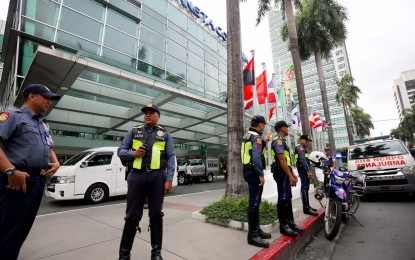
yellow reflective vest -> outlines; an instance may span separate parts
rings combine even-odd
[[[249,131],[244,135],[241,148],[241,154],[242,164],[245,165],[252,165],[252,150],[253,146],[252,145],[252,141],[256,136],[260,136],[257,132],[253,131]],[[267,163],[266,146],[264,142],[262,145],[262,149],[261,154],[262,152],[261,160],[262,158],[262,165],[264,169]]]
[[[291,166],[291,160],[290,151],[288,146],[285,141],[281,136],[277,135],[276,135],[273,140],[271,154],[272,159],[273,163],[277,164],[278,165],[280,164],[278,158],[277,159],[277,154],[274,150],[274,143],[275,141],[278,145],[282,145],[278,142],[281,142],[284,146],[284,155],[288,166]]]

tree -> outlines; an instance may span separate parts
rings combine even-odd
[[[353,143],[353,138],[351,129],[352,125],[351,126],[348,110],[352,105],[357,105],[357,101],[358,97],[361,92],[360,88],[353,84],[353,77],[349,74],[345,74],[340,80],[336,80],[336,83],[339,88],[336,94],[336,101],[341,104],[342,104],[344,112],[346,122],[346,126],[348,135],[349,143],[351,146]]]
[[[300,0],[274,0],[274,4],[280,4],[281,11],[283,15],[283,18],[287,20],[288,31],[290,47],[293,62],[296,81],[297,90],[299,102],[299,107],[301,119],[302,130],[303,134],[310,134],[310,130],[306,99],[302,74],[301,65],[297,33],[295,23],[293,8],[293,3],[296,8],[301,10],[302,6]],[[264,16],[271,10],[271,0],[259,0],[258,3],[257,20],[257,24],[259,24]]]
[[[394,137],[398,138],[406,143],[409,148],[413,148],[415,141],[414,135],[415,123],[415,104],[411,109],[407,109],[403,111],[403,118],[399,125],[397,129],[393,129],[390,134],[394,135]]]
[[[302,11],[297,13],[296,18],[297,31],[300,55],[302,61],[308,60],[314,53],[321,93],[323,108],[326,122],[331,122],[330,114],[328,104],[327,94],[322,61],[322,57],[329,58],[332,50],[338,45],[343,43],[346,38],[347,32],[345,24],[347,17],[346,11],[344,7],[340,5],[334,0],[304,0]],[[328,134],[331,151],[336,151],[332,125],[330,123]],[[282,28],[281,34],[284,41],[288,39],[288,32],[287,23]]]
[[[371,116],[369,114],[365,113],[363,109],[359,106],[355,106],[350,109],[351,117],[353,118],[354,124],[356,128],[356,133],[358,137],[363,138],[366,136],[370,136],[370,129],[374,129],[374,126],[371,120]]]
[[[243,88],[242,71],[243,70],[241,62],[242,53],[241,40],[240,15],[239,0],[226,0],[227,12],[227,30],[228,34],[227,43],[227,77],[228,99],[227,137],[228,143],[228,176],[225,196],[228,197],[237,196],[243,194],[247,194],[247,186],[243,179],[242,173],[243,171],[242,164],[240,156],[240,152],[244,126],[243,121],[243,96],[242,92]]]

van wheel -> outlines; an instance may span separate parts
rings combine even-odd
[[[88,203],[93,204],[98,204],[103,202],[108,196],[108,190],[106,186],[102,184],[95,184],[88,188],[88,189],[85,196],[85,199]]]
[[[179,174],[178,178],[177,176],[178,180],[178,184],[180,185],[184,185],[185,183],[185,178],[184,174]]]
[[[211,173],[210,172],[206,178],[206,182],[212,182],[213,180],[213,174]]]

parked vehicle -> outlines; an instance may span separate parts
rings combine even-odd
[[[198,180],[203,179],[207,182],[212,182],[214,177],[219,174],[219,158],[207,158],[205,159],[188,159],[190,163],[193,168],[193,179],[194,181]],[[178,167],[178,184],[181,185],[185,184],[186,178],[186,166],[187,160],[179,160]]]
[[[366,176],[359,171],[364,169],[364,166],[360,166],[357,171],[347,172],[344,168],[336,169],[330,169],[330,167],[325,166],[325,161],[327,158],[324,153],[316,151],[309,154],[309,160],[314,166],[322,169],[325,177],[323,186],[316,189],[315,197],[325,209],[324,226],[325,235],[327,239],[331,240],[335,238],[339,230],[341,222],[342,221],[346,223],[351,216],[353,218],[359,223],[354,215],[356,212],[360,204],[359,196],[364,195],[366,186],[365,181]],[[325,196],[327,199],[327,204],[323,205],[322,200]]]
[[[46,196],[51,197],[57,200],[64,200],[85,199],[88,203],[95,204],[101,203],[111,196],[125,195],[127,192],[127,183],[125,177],[125,168],[122,164],[120,159],[117,155],[117,151],[118,147],[102,147],[84,151],[72,157],[62,164],[58,171],[51,178],[47,180],[45,191]],[[173,186],[177,186],[177,169],[173,181]]]
[[[415,161],[412,153],[408,149],[403,142],[390,136],[381,136],[379,137],[354,140],[356,144],[348,147],[348,169],[351,171],[357,170],[358,166],[365,165],[364,173],[368,176],[366,177],[367,185],[366,193],[400,192],[404,192],[415,193]]]

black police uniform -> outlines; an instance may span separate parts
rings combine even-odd
[[[272,149],[272,158],[273,162],[271,166],[271,170],[273,174],[273,177],[277,184],[278,196],[277,207],[277,211],[280,224],[280,233],[286,235],[296,237],[298,233],[304,231],[295,224],[294,219],[292,208],[292,192],[291,185],[288,174],[283,170],[277,157],[277,154],[284,154],[285,160],[291,172],[291,158],[290,151],[285,138],[277,134],[274,138],[271,145]]]
[[[0,259],[17,259],[20,249],[26,238],[31,228],[39,208],[41,201],[45,184],[45,178],[40,175],[42,170],[47,168],[50,161],[50,154],[53,143],[46,119],[41,115],[37,115],[25,106],[20,109],[14,109],[3,112],[0,116],[0,137],[3,144],[1,148],[7,157],[17,170],[28,173],[31,179],[27,181],[27,192],[8,190],[6,187],[8,179],[7,175],[3,173],[0,174]]]
[[[302,144],[299,144],[299,145],[295,147],[295,151],[294,155],[296,162],[296,164],[301,182],[301,195],[303,206],[303,212],[306,214],[314,215],[318,215],[315,209],[311,208],[309,204],[309,195],[308,193],[310,184],[310,180],[307,173],[311,171],[311,167],[309,162],[307,158],[309,154],[306,148],[306,145]]]
[[[122,159],[128,161],[133,160],[132,169],[127,178],[128,187],[127,198],[127,206],[125,220],[125,224],[120,247],[120,259],[129,259],[131,249],[137,229],[141,231],[138,226],[143,214],[143,209],[146,198],[148,199],[148,203],[151,235],[152,259],[161,259],[163,221],[162,220],[163,215],[162,208],[164,197],[164,182],[173,180],[175,164],[175,157],[173,141],[171,136],[163,127],[158,125],[152,128],[145,125],[141,125],[130,130],[126,135],[118,150],[118,156]],[[143,144],[147,145],[146,156],[133,159],[132,154]]]
[[[268,247],[269,243],[261,238],[271,238],[271,235],[262,231],[259,226],[259,211],[263,190],[263,185],[260,186],[260,176],[264,176],[263,170],[266,165],[266,159],[265,155],[266,149],[266,145],[258,131],[251,127],[248,132],[244,135],[241,150],[241,155],[243,166],[243,172],[244,180],[248,183],[249,193],[248,220],[248,244],[263,247]]]

